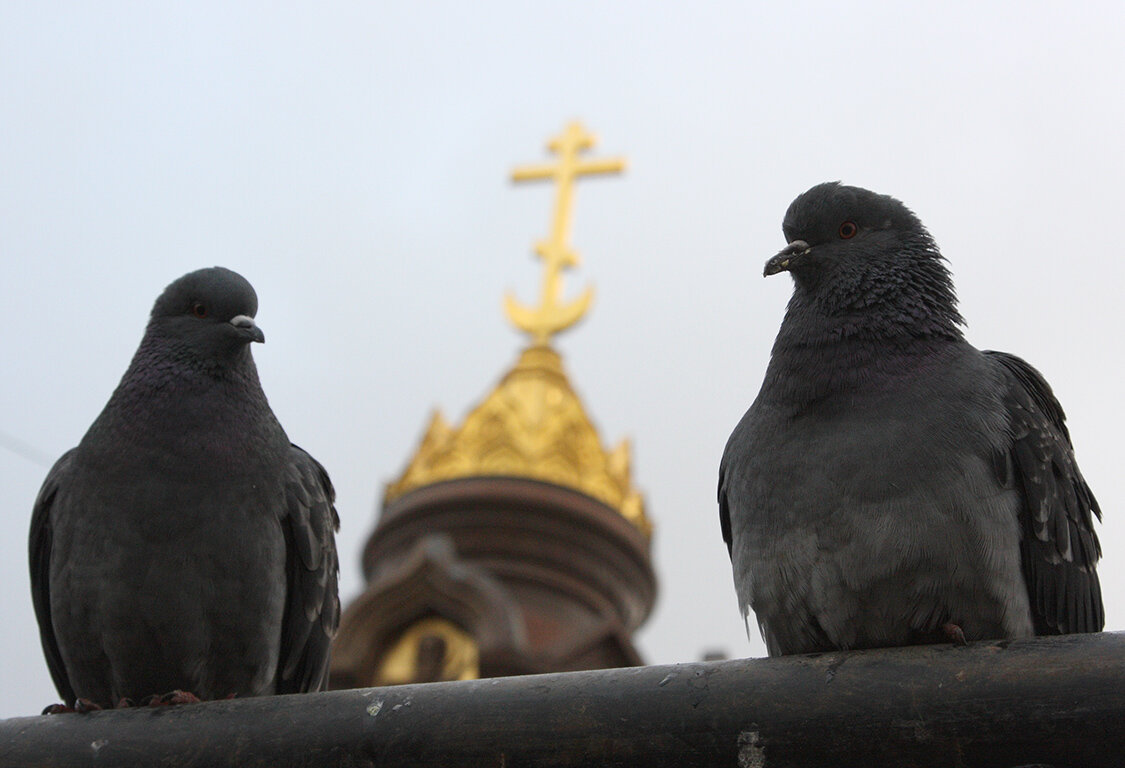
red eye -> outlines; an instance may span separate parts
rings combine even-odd
[[[840,226],[838,233],[841,239],[849,239],[855,236],[859,230],[857,226],[854,222],[848,221],[844,221]]]
[[[198,318],[205,318],[208,314],[206,306],[200,302],[194,302],[191,307],[191,313]]]

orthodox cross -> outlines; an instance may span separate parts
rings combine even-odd
[[[595,174],[621,173],[625,167],[624,158],[580,159],[578,154],[594,146],[596,139],[577,122],[571,122],[562,133],[550,140],[547,148],[559,157],[557,163],[516,167],[511,175],[514,182],[551,179],[557,184],[553,223],[550,236],[535,243],[535,253],[545,261],[545,267],[539,307],[527,307],[519,303],[509,291],[505,298],[505,312],[514,325],[531,335],[536,345],[547,345],[551,336],[573,325],[585,314],[594,295],[589,286],[577,299],[564,304],[562,294],[562,270],[579,264],[579,254],[571,248],[569,242],[574,183],[576,177]]]

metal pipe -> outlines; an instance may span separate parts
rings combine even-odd
[[[475,766],[720,766],[766,768],[841,766],[1012,768],[1019,766],[1119,766],[1125,763],[1125,633],[1100,633],[953,647],[945,645],[602,670],[211,702],[193,705],[0,720],[0,765],[7,766],[303,766]]]

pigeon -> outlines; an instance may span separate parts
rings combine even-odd
[[[265,339],[256,323],[257,297],[250,283],[232,270],[216,267],[189,273],[170,284],[157,299],[139,347],[115,392],[77,447],[64,454],[50,470],[34,504],[29,545],[32,596],[48,668],[65,704],[50,711],[268,695],[319,690],[326,683],[330,643],[339,622],[338,563],[334,536],[338,526],[333,487],[322,465],[290,441],[268,405],[249,348]]]
[[[789,271],[795,285],[758,395],[729,438],[720,465],[718,492],[721,529],[732,563],[737,596],[748,628],[752,608],[770,655],[1099,631],[1105,623],[1096,566],[1101,554],[1092,519],[1102,513],[1078,467],[1062,409],[1040,372],[1012,354],[978,350],[965,340],[951,277],[933,237],[907,207],[892,197],[834,182],[816,185],[792,202],[782,223],[787,246],[765,264],[765,276]]]

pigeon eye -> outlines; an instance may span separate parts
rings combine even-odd
[[[193,303],[190,310],[192,315],[198,318],[203,318],[207,317],[208,313],[206,306],[201,302],[198,301]]]
[[[855,236],[858,231],[857,225],[851,221],[845,221],[840,226],[838,233],[841,239],[849,239]]]

